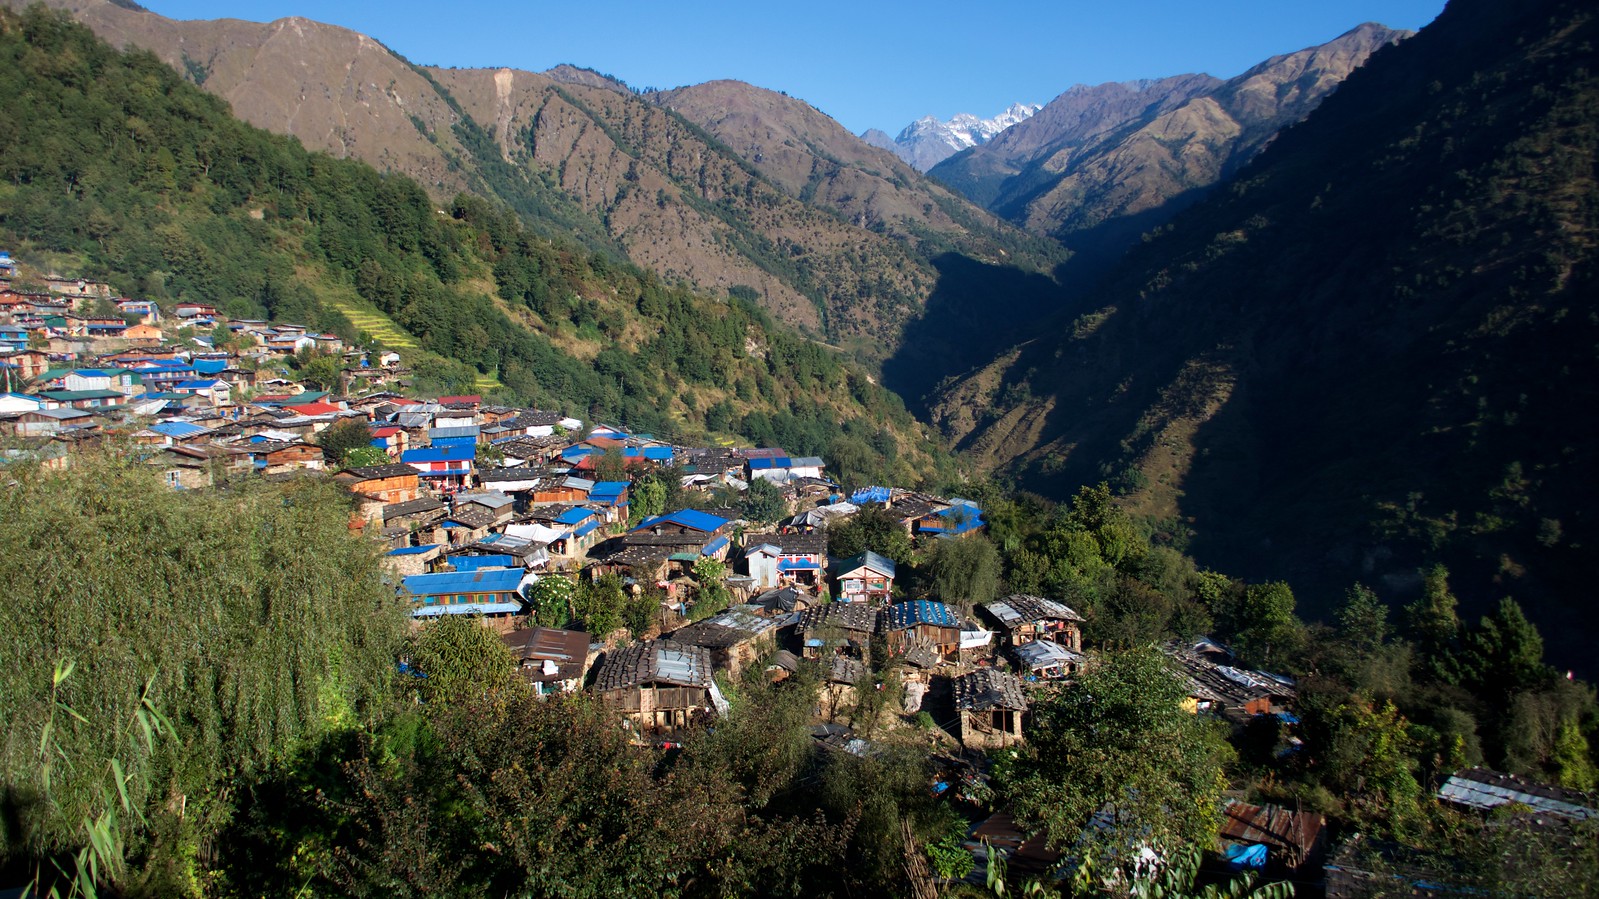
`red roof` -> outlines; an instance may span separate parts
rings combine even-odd
[[[331,414],[343,411],[340,407],[324,402],[314,402],[301,405],[283,406],[282,408],[300,415],[313,416]]]
[[[401,428],[393,426],[373,429],[372,434],[374,438],[384,438],[392,436],[401,432]]]
[[[441,404],[447,405],[452,404],[479,404],[481,401],[481,395],[462,395],[458,396],[440,396],[437,401]]]

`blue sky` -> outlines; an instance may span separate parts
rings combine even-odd
[[[545,69],[564,61],[611,74],[636,87],[672,87],[722,78],[743,80],[804,99],[857,133],[871,126],[894,132],[921,115],[993,114],[1014,101],[1044,103],[1070,86],[1196,72],[1229,77],[1270,56],[1322,43],[1366,21],[1417,30],[1439,14],[1444,0],[1062,0],[893,3],[804,0],[790,3],[596,0],[488,2],[484,0],[360,2],[352,0],[145,0],[151,10],[176,19],[230,17],[261,21],[295,14],[348,27],[376,38],[415,62],[441,66]]]

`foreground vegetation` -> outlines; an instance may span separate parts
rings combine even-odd
[[[136,463],[85,457],[69,472],[18,470],[0,498],[0,591],[19,600],[0,608],[0,778],[6,879],[69,889],[53,872],[93,868],[98,888],[129,896],[364,895],[911,894],[926,877],[958,876],[971,865],[959,842],[975,809],[933,798],[941,741],[898,713],[897,676],[879,661],[855,724],[875,748],[864,757],[819,749],[809,733],[819,672],[805,667],[785,682],[768,684],[760,667],[728,688],[731,717],[668,752],[635,748],[607,712],[585,696],[539,702],[515,678],[503,644],[474,622],[452,618],[409,636],[395,591],[380,578],[375,548],[348,531],[348,500],[325,484],[241,482],[208,491],[172,492]],[[1582,789],[1594,787],[1594,691],[1544,668],[1537,634],[1510,603],[1475,627],[1458,622],[1441,572],[1397,626],[1371,591],[1353,589],[1335,627],[1304,626],[1286,584],[1238,584],[1144,538],[1098,488],[1059,508],[1027,496],[983,495],[990,533],[903,552],[909,592],[965,603],[989,590],[1040,589],[1081,609],[1103,664],[1073,686],[1038,699],[1025,749],[995,755],[993,798],[1098,873],[1040,886],[1085,895],[1111,890],[1132,852],[1151,843],[1171,852],[1207,845],[1221,791],[1326,811],[1337,829],[1442,858],[1511,839],[1548,864],[1471,867],[1471,884],[1544,890],[1595,871],[1594,841],[1562,846],[1513,829],[1488,830],[1436,807],[1428,794],[1442,774],[1478,761]],[[1151,644],[1213,629],[1249,661],[1299,675],[1302,751],[1285,753],[1286,725],[1269,715],[1234,733],[1179,709],[1184,689]],[[869,514],[834,536],[892,550]],[[1083,829],[1109,802],[1116,827]]]

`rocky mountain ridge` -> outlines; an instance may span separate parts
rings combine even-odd
[[[928,171],[979,204],[1035,233],[1056,237],[1077,251],[1114,254],[1140,234],[1161,224],[1256,155],[1283,127],[1300,120],[1376,50],[1404,39],[1408,34],[1368,22],[1325,44],[1269,59],[1227,81],[1198,73],[1154,80],[1075,87],[1061,94],[1033,116],[986,143],[956,154]]]

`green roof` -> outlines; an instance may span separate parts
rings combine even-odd
[[[60,402],[70,402],[80,400],[94,399],[125,398],[122,393],[110,390],[51,390],[47,391],[41,391],[39,395]]]

